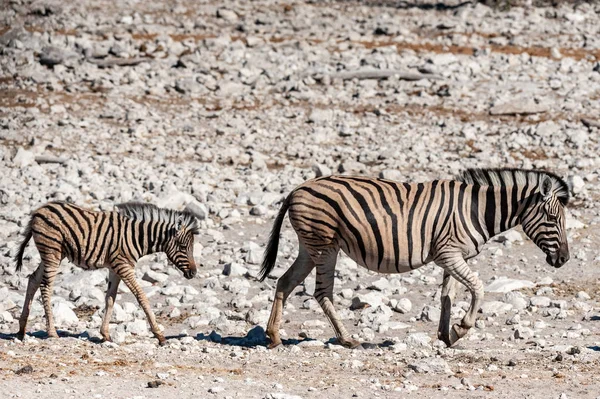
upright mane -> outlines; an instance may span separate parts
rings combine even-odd
[[[474,169],[468,169],[462,172],[457,180],[470,184],[485,186],[497,186],[511,187],[516,184],[523,185],[528,182],[532,183],[541,184],[544,178],[550,178],[553,184],[552,187],[554,194],[565,207],[569,201],[569,188],[565,181],[555,174],[545,171],[504,168],[496,169],[482,169],[476,168]]]
[[[170,209],[160,208],[153,204],[149,204],[138,202],[128,202],[115,205],[117,212],[123,216],[134,220],[155,221],[160,221],[175,225],[178,221],[194,234],[199,234],[199,228],[197,220],[192,213],[185,211],[179,211]]]

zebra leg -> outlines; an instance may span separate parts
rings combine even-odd
[[[42,261],[37,269],[29,276],[28,280],[28,284],[27,291],[21,315],[19,321],[19,331],[16,337],[20,340],[23,340],[26,332],[26,327],[28,319],[30,312],[32,302],[36,292],[40,286],[44,269],[44,265]]]
[[[333,297],[334,275],[339,247],[322,253],[316,264],[317,269],[316,278],[315,298],[322,308],[334,330],[337,338],[341,345],[350,348],[354,348],[359,346],[360,342],[351,338],[350,334],[346,330],[333,305]]]
[[[160,346],[166,345],[166,340],[159,328],[149,302],[143,290],[136,280],[135,277],[134,267],[128,263],[122,263],[115,266],[113,270],[123,281],[136,298],[145,313],[155,338],[157,338]]]
[[[118,288],[121,279],[113,270],[109,270],[109,274],[108,287],[105,300],[105,312],[102,323],[100,331],[104,341],[111,341],[109,330],[109,325]]]
[[[42,261],[44,265],[40,287],[41,295],[46,317],[47,333],[49,338],[59,338],[55,327],[51,304],[51,297],[53,290],[54,279],[58,273],[61,258],[42,257]]]
[[[301,282],[305,279],[315,266],[304,246],[300,242],[298,257],[287,271],[278,279],[275,297],[273,303],[271,314],[268,323],[266,333],[270,340],[269,348],[273,348],[281,344],[281,340],[279,330],[284,304],[290,294],[297,286]]]
[[[444,273],[441,297],[441,314],[438,329],[438,339],[442,340],[447,346],[451,346],[450,337],[450,331],[451,309],[453,303],[457,292],[458,285],[458,281],[451,276],[446,270]]]
[[[474,326],[476,318],[476,314],[481,306],[484,298],[484,292],[482,282],[468,266],[462,256],[458,255],[449,258],[447,257],[442,260],[436,261],[448,274],[462,284],[470,291],[472,298],[470,307],[460,324],[454,324],[449,332],[449,343],[452,345],[461,338],[467,334],[468,330]]]

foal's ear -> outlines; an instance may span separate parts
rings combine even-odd
[[[540,193],[544,199],[548,199],[550,196],[552,192],[553,183],[550,177],[545,177],[542,182],[540,189]]]
[[[176,221],[176,228],[177,232],[179,232],[183,229],[184,225],[184,218],[182,215],[178,215]]]

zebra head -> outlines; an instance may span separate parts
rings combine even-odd
[[[547,255],[546,259],[547,263],[557,268],[565,264],[570,258],[565,226],[565,206],[568,201],[568,187],[559,179],[554,179],[554,176],[542,175],[539,191],[532,194],[529,204],[523,212],[520,220],[524,231],[531,240]]]
[[[182,213],[177,216],[176,225],[172,235],[166,247],[165,252],[170,262],[174,264],[184,275],[188,279],[193,278],[197,272],[197,267],[193,256],[194,236],[198,233],[195,218],[187,213]]]

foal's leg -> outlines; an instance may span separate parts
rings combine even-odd
[[[111,341],[109,330],[109,325],[118,288],[121,279],[113,270],[109,270],[109,274],[108,287],[105,300],[105,312],[102,323],[100,331],[102,336],[105,341]]]
[[[469,329],[473,327],[475,323],[477,313],[484,299],[484,294],[483,285],[481,281],[469,267],[460,254],[456,253],[449,254],[447,253],[439,256],[435,261],[438,265],[445,269],[447,273],[459,282],[467,287],[471,294],[472,298],[470,307],[460,324],[454,324],[452,328],[449,332],[449,342],[450,346],[465,335]]]
[[[41,261],[40,264],[36,270],[29,276],[27,290],[21,315],[19,321],[19,331],[16,337],[20,340],[23,340],[26,332],[26,327],[33,299],[39,287],[42,280],[42,276],[44,271],[44,265]]]
[[[281,340],[279,330],[284,304],[288,297],[297,285],[305,279],[315,266],[304,246],[300,242],[298,257],[286,272],[278,279],[275,297],[273,303],[271,314],[268,323],[266,332],[271,342],[268,348],[273,348],[281,344]]]
[[[135,296],[145,313],[151,328],[151,330],[161,346],[166,345],[166,340],[159,328],[149,302],[145,293],[135,278],[134,265],[123,262],[115,264],[113,270],[123,281],[129,289]]]
[[[339,248],[336,247],[322,252],[318,258],[312,257],[315,260],[317,273],[316,278],[315,298],[318,302],[323,310],[332,326],[339,341],[344,346],[350,348],[354,348],[360,345],[359,341],[352,339],[350,335],[345,328],[333,305],[333,298],[334,276],[335,269]]]
[[[59,338],[55,327],[51,304],[51,297],[55,278],[58,273],[60,264],[61,258],[56,256],[42,254],[42,261],[44,265],[40,286],[41,295],[46,317],[47,329],[47,333],[50,338]]]

